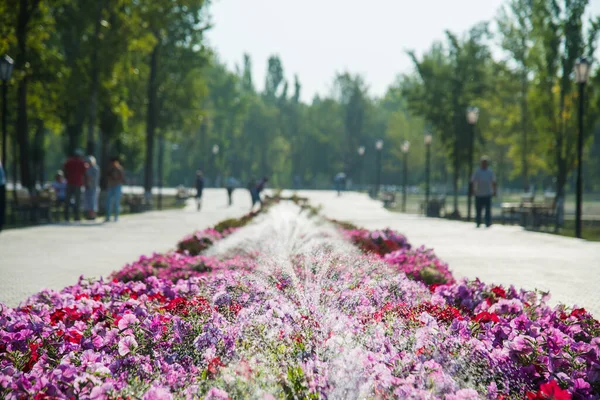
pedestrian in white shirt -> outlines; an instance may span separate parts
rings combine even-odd
[[[495,175],[492,170],[488,168],[489,160],[488,156],[482,156],[480,163],[480,167],[473,174],[471,178],[470,190],[471,194],[475,196],[476,220],[477,227],[479,227],[481,223],[481,215],[484,208],[485,210],[485,223],[487,227],[490,227],[492,222],[491,213],[491,198],[496,195],[497,187]]]

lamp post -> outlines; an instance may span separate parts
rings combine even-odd
[[[401,148],[403,155],[404,160],[403,175],[403,189],[402,208],[402,212],[406,212],[407,194],[407,189],[408,167],[408,154],[410,147],[410,142],[404,141]]]
[[[215,175],[215,179],[214,186],[216,187],[218,171],[217,164],[216,159],[217,161],[217,156],[220,150],[219,145],[216,144],[212,146],[213,162]]]
[[[479,109],[476,107],[468,107],[466,113],[467,121],[471,127],[470,131],[469,150],[469,161],[468,176],[469,182],[468,197],[468,201],[467,220],[470,221],[471,219],[472,192],[470,182],[473,172],[473,159],[475,136],[475,126],[477,123],[479,116]]]
[[[3,84],[2,91],[3,106],[2,110],[2,161],[6,166],[7,146],[7,131],[6,127],[7,123],[7,83],[11,76],[14,65],[14,61],[9,56],[5,56],[0,59],[0,78]]]
[[[424,137],[424,141],[426,149],[426,169],[425,173],[426,177],[425,202],[425,215],[428,216],[428,212],[429,208],[428,208],[430,192],[430,160],[431,156],[430,151],[433,137],[431,133],[426,133]]]
[[[577,162],[576,202],[576,210],[575,233],[577,238],[581,238],[582,222],[582,193],[583,195],[582,169],[584,122],[584,99],[585,86],[588,80],[590,71],[590,64],[586,58],[579,58],[576,63],[575,68],[576,79],[579,87],[579,113],[578,117],[579,121],[579,128]]]
[[[376,154],[376,180],[375,197],[376,199],[379,193],[381,181],[381,173],[382,165],[381,161],[383,145],[383,140],[379,139],[378,139],[375,144]]]
[[[159,172],[158,181],[158,209],[162,211],[162,199],[163,179],[163,175],[164,153],[164,137],[161,133],[158,138],[159,142],[158,167]]]
[[[2,81],[2,99],[3,103],[2,108],[2,146],[1,161],[2,165],[6,166],[7,164],[6,158],[7,154],[7,82],[11,76],[14,64],[13,60],[9,56],[0,57],[0,78]],[[0,213],[0,230],[2,230],[5,219],[6,211],[6,169],[4,170],[5,180],[4,185],[0,185],[0,202],[1,206]],[[16,178],[13,184],[13,193],[16,193]],[[16,158],[16,152],[14,156]]]
[[[363,158],[364,155],[366,150],[365,146],[359,146],[357,150],[357,152],[359,156],[359,170],[358,177],[360,182],[358,183],[361,184],[362,184],[363,166],[364,163]]]

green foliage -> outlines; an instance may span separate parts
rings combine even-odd
[[[465,117],[465,107],[473,105],[482,109],[475,140],[475,158],[484,153],[491,155],[502,184],[527,188],[530,181],[549,186],[553,175],[560,191],[564,188],[575,165],[578,96],[571,72],[576,58],[583,54],[593,59],[597,46],[600,18],[583,20],[590,0],[507,0],[497,19],[497,30],[482,22],[461,35],[449,32],[420,56],[409,52],[416,71],[397,77],[382,98],[373,98],[363,77],[347,71],[334,76],[331,93],[306,103],[301,101],[302,77],[288,75],[278,54],[268,57],[264,89],[258,89],[252,79],[252,59],[247,53],[235,69],[228,68],[206,45],[204,34],[209,27],[207,0],[27,0],[28,21],[25,40],[18,33],[19,7],[0,1],[0,54],[7,53],[18,61],[9,89],[9,104],[17,104],[24,93],[16,89],[25,84],[27,122],[17,125],[17,108],[9,109],[10,146],[19,138],[21,176],[29,165],[36,180],[43,181],[43,168],[53,171],[62,165],[66,153],[92,139],[102,168],[110,155],[120,155],[131,181],[158,184],[158,157],[164,157],[164,185],[194,185],[195,170],[203,169],[208,186],[233,175],[243,187],[263,176],[269,176],[271,186],[288,187],[299,180],[303,187],[330,188],[334,174],[344,171],[354,183],[374,183],[376,154],[374,141],[384,139],[382,183],[399,185],[402,181],[402,142],[412,142],[408,158],[408,184],[417,185],[424,181],[425,157],[424,132],[433,133],[431,176],[435,184],[453,182],[455,193],[465,186],[467,172],[472,166],[469,154],[470,129]],[[600,132],[594,129],[600,105],[599,74],[593,73],[588,91],[586,130],[586,189],[597,187]],[[502,59],[494,59],[490,51],[491,39],[502,46]],[[362,157],[357,151],[360,145],[367,149]],[[13,159],[3,163],[12,169]],[[489,31],[498,31],[494,39]]]

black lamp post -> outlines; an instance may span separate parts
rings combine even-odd
[[[159,137],[159,143],[158,166],[159,173],[158,180],[158,209],[162,211],[162,197],[163,181],[163,177],[164,151],[164,138],[162,134]]]
[[[381,160],[383,145],[383,140],[379,139],[378,139],[375,144],[376,154],[376,180],[375,197],[376,199],[379,193],[381,181],[381,168],[382,170]]]
[[[408,167],[408,154],[410,147],[410,142],[404,141],[401,148],[403,155],[404,162],[403,171],[403,189],[402,208],[402,212],[406,212],[407,194],[407,189]]]
[[[424,137],[424,141],[426,149],[426,169],[425,173],[426,177],[425,202],[425,215],[428,216],[428,212],[429,208],[428,208],[430,192],[430,165],[431,155],[430,153],[432,141],[433,138],[431,133],[426,133]]]
[[[3,104],[2,119],[2,161],[6,166],[7,148],[7,131],[6,127],[7,123],[7,83],[11,76],[14,65],[14,61],[9,56],[5,56],[0,59],[0,81],[1,79],[3,84],[2,91]]]
[[[581,238],[582,222],[582,206],[583,184],[582,170],[584,119],[584,99],[585,86],[588,80],[590,71],[590,64],[586,58],[581,58],[577,60],[575,68],[576,79],[579,87],[579,128],[577,162],[576,204],[576,210],[575,233],[577,238]]]
[[[365,146],[359,146],[357,150],[357,152],[359,156],[359,170],[358,172],[359,184],[362,184],[363,176],[363,165],[364,163],[363,158],[366,150]]]
[[[219,151],[220,150],[219,145],[216,144],[212,146],[213,162],[215,176],[214,187],[217,187],[217,181],[218,171],[217,162],[217,158]]]
[[[470,131],[469,150],[469,160],[468,177],[469,181],[468,200],[467,220],[470,221],[471,219],[472,192],[470,182],[473,172],[473,165],[474,161],[473,159],[475,136],[475,126],[477,123],[479,116],[479,109],[475,107],[467,107],[467,121],[471,127]]]
[[[6,158],[7,154],[7,82],[11,76],[14,64],[13,60],[9,56],[0,57],[0,78],[3,84],[2,91],[3,106],[2,107],[2,147],[1,162],[5,167],[7,164]],[[0,232],[2,229],[4,224],[6,213],[6,168],[5,171],[5,184],[0,186]],[[13,192],[16,193],[16,179],[13,185]]]

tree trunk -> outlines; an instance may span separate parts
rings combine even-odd
[[[460,163],[458,151],[458,141],[456,141],[455,146],[454,156],[453,158],[454,164],[453,187],[453,207],[454,209],[453,214],[453,218],[460,218],[460,213],[458,209],[458,192],[460,169]]]
[[[150,72],[148,84],[148,98],[147,115],[146,138],[146,150],[145,169],[144,186],[146,199],[150,201],[152,197],[153,175],[153,152],[155,132],[157,127],[157,116],[156,112],[157,94],[157,82],[158,56],[160,44],[156,44],[152,52],[150,62]]]
[[[36,179],[42,187],[44,183],[44,136],[45,130],[44,121],[39,118],[36,122],[36,129],[34,138],[33,153],[34,179],[33,178],[35,184]]]
[[[33,185],[32,184],[30,169],[30,162],[27,111],[27,89],[28,75],[26,70],[27,56],[27,28],[30,16],[33,11],[29,9],[29,5],[27,0],[19,0],[19,11],[17,28],[16,32],[18,48],[19,50],[16,64],[17,70],[24,72],[23,76],[18,85],[18,105],[16,131],[20,154],[20,160],[21,182],[24,187],[31,189]]]
[[[95,129],[97,117],[97,101],[99,86],[99,79],[100,72],[98,55],[100,46],[99,43],[99,38],[101,29],[102,13],[104,6],[104,1],[98,0],[97,11],[94,32],[92,51],[90,60],[91,68],[90,74],[91,80],[90,95],[88,115],[87,144],[86,149],[88,155],[95,155]]]
[[[524,192],[528,192],[530,188],[529,179],[528,162],[527,158],[528,154],[528,143],[527,120],[527,73],[525,69],[522,74],[522,86],[521,113],[521,118],[522,140],[522,152],[521,156],[522,168],[522,176]]]
[[[101,173],[101,177],[100,184],[101,190],[106,190],[107,186],[107,179],[106,172],[108,168],[109,160],[109,145],[110,147],[109,139],[109,135],[104,132],[101,129],[99,133],[101,144],[101,148],[100,159],[98,163],[100,165]]]

